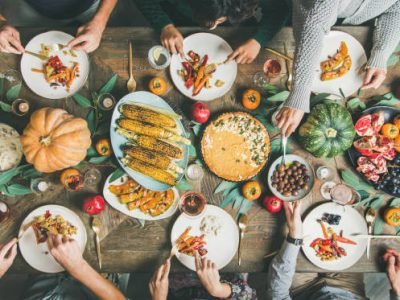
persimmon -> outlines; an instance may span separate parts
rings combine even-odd
[[[160,96],[164,95],[167,91],[168,84],[167,83],[163,78],[157,77],[155,77],[151,79],[149,83],[149,90],[154,94]]]
[[[398,135],[394,140],[394,147],[396,151],[400,153],[400,135]]]
[[[257,109],[259,107],[261,100],[261,93],[256,90],[252,89],[248,89],[243,93],[242,98],[242,104],[246,109],[253,110]]]
[[[70,190],[76,191],[81,189],[82,187],[83,189],[83,177],[79,170],[72,168],[68,168],[70,169],[66,169],[61,173],[60,177],[60,181],[62,185],[66,188]]]
[[[100,156],[109,156],[112,154],[111,145],[109,139],[105,138],[101,138],[103,139],[98,140],[95,146],[96,150]]]
[[[400,131],[400,115],[396,115],[394,119],[394,125],[396,125],[397,129],[398,127]]]
[[[253,181],[249,181],[245,183],[242,187],[242,193],[245,198],[250,201],[253,201],[257,199],[261,196],[261,187],[259,182],[255,180]]]
[[[394,139],[399,135],[399,128],[395,125],[391,123],[387,123],[383,125],[381,131],[382,135],[389,138]]]
[[[399,226],[400,224],[400,208],[396,208],[392,207],[386,209],[384,215],[384,219],[387,224],[391,226]]]

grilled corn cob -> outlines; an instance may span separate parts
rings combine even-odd
[[[181,159],[183,155],[182,149],[177,146],[172,144],[149,136],[141,135],[135,133],[122,128],[117,128],[117,132],[126,138],[134,142],[138,145],[144,148],[164,154],[172,158],[177,159]]]
[[[148,124],[140,121],[123,118],[118,120],[118,125],[123,128],[138,134],[164,139],[180,142],[184,144],[189,145],[190,141],[187,139],[174,133],[163,128]]]
[[[175,120],[169,116],[147,108],[140,106],[132,104],[124,104],[120,106],[120,111],[126,118],[138,120],[157,126],[162,127],[178,128]]]
[[[154,151],[149,150],[138,146],[128,146],[123,149],[124,154],[137,159],[154,166],[163,170],[169,170],[174,171],[178,173],[183,173],[183,169],[178,166],[168,157]]]
[[[175,173],[166,171],[150,165],[143,162],[134,158],[128,157],[122,158],[122,162],[132,169],[143,174],[163,183],[165,183],[172,186],[176,185],[177,181],[177,177]]]

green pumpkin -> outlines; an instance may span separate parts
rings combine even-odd
[[[346,150],[351,147],[355,134],[352,118],[349,112],[338,104],[334,103],[327,104],[317,104],[312,110],[305,123],[303,123],[299,129],[299,133],[300,137],[299,142],[304,148],[316,157],[333,157],[342,153]]]

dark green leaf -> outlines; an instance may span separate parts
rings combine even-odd
[[[243,199],[245,200],[243,201],[238,212],[238,215],[246,214],[249,210],[253,204],[253,201],[248,201],[247,199]]]
[[[92,106],[91,101],[85,97],[78,93],[75,93],[73,96],[73,98],[77,104],[84,108],[88,108]]]
[[[102,135],[109,134],[110,130],[110,124],[109,122],[105,122],[103,121],[98,127],[96,131],[96,135]]]
[[[93,134],[95,130],[95,121],[96,123],[95,119],[96,115],[95,117],[95,112],[94,110],[90,110],[88,114],[87,113],[87,117],[88,127],[91,133]]]
[[[31,179],[39,177],[43,174],[39,172],[32,166],[31,167],[27,169],[22,172],[22,177],[25,179]]]
[[[107,83],[103,85],[99,91],[99,94],[110,93],[113,89],[116,83],[118,76],[117,74],[114,74],[109,80]]]
[[[98,157],[93,157],[89,159],[89,162],[93,164],[100,164],[106,161],[109,157],[107,156],[96,156]]]
[[[20,93],[22,87],[22,83],[20,83],[12,87],[7,91],[6,96],[7,100],[11,102],[17,99]]]
[[[369,207],[374,208],[372,209],[378,210],[382,205],[384,201],[384,196],[382,195],[380,195],[376,197],[369,203]]]
[[[378,216],[375,221],[373,228],[373,233],[374,235],[378,235],[382,234],[383,230],[385,226],[385,223],[380,216]]]
[[[362,110],[366,109],[366,104],[363,102],[358,98],[353,98],[349,100],[346,105],[347,109],[351,110],[352,111],[359,110],[357,109]]]
[[[396,54],[392,54],[389,58],[387,62],[387,66],[390,67],[396,65],[399,61],[399,56]]]
[[[4,77],[0,77],[0,96],[2,96],[4,92]]]
[[[400,198],[392,198],[389,203],[389,206],[392,207],[399,207],[400,205]]]
[[[238,188],[236,188],[229,192],[229,193],[223,200],[220,206],[221,208],[225,208],[228,204],[232,203],[236,198],[242,197],[241,194],[240,189]]]
[[[190,126],[195,136],[199,136],[201,129],[201,124],[193,121],[192,120]]]
[[[20,184],[14,184],[7,186],[8,193],[11,195],[15,196],[31,194],[32,193],[31,189],[27,187]]]
[[[281,92],[280,92],[274,95],[267,98],[268,101],[275,102],[275,101],[277,102],[281,102],[285,101],[288,97],[289,95],[289,91],[283,91]]]
[[[357,191],[359,194],[362,200],[367,198],[371,195],[369,193],[363,190],[357,190]]]
[[[182,178],[175,187],[180,191],[187,191],[192,189],[194,187],[184,178]]]
[[[90,147],[89,149],[88,147],[87,153],[87,157],[94,157],[98,155],[98,154],[95,148],[94,147]]]
[[[216,194],[225,190],[230,190],[234,187],[238,185],[238,183],[236,182],[225,181],[221,181],[221,182],[216,188],[214,192],[214,194]]]
[[[242,196],[240,196],[236,198],[233,203],[232,207],[233,209],[237,209],[242,205],[243,201],[246,201],[244,197]]]
[[[0,106],[1,110],[5,111],[6,112],[11,112],[12,110],[12,109],[11,105],[2,101],[0,101]]]
[[[116,180],[124,175],[125,175],[125,171],[121,168],[117,168],[112,174],[110,178],[109,182],[112,182]]]
[[[315,105],[320,103],[328,98],[331,95],[328,93],[318,93],[320,94],[311,97],[310,100],[310,107],[316,106]]]
[[[197,151],[195,146],[191,144],[189,145],[188,146],[188,150],[189,156],[193,157],[197,157]]]
[[[359,96],[363,96],[364,92],[360,87],[357,92],[358,97]]]
[[[274,95],[278,93],[279,91],[278,87],[274,85],[267,83],[263,85],[263,88],[265,92],[269,95]]]
[[[374,188],[370,185],[366,183],[357,176],[356,174],[349,170],[342,170],[341,172],[341,176],[345,183],[353,187],[357,187],[357,189],[361,189],[366,191],[370,191]]]
[[[381,100],[374,104],[374,106],[399,106],[400,104],[400,100],[396,99],[397,98],[393,98],[389,100]]]
[[[0,174],[0,185],[6,184],[11,181],[11,179],[20,174],[22,170],[23,170],[30,166],[31,165],[24,165],[17,167],[8,171],[2,172]]]

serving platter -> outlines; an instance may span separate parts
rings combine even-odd
[[[201,215],[195,218],[182,214],[178,217],[173,226],[171,233],[171,242],[173,247],[176,241],[186,228],[191,227],[191,234],[200,236],[202,233],[200,229],[200,225],[203,218],[209,216],[214,216],[218,218],[222,224],[222,228],[217,236],[211,235],[205,235],[206,243],[206,247],[208,251],[205,257],[215,263],[218,269],[221,269],[227,265],[234,257],[238,248],[239,242],[239,231],[237,225],[233,219],[225,210],[213,205],[206,205],[205,209]],[[183,265],[192,270],[195,271],[195,262],[194,257],[184,254],[178,253],[177,258]]]
[[[378,112],[383,112],[384,123],[391,122],[396,115],[400,115],[400,109],[392,107],[386,106],[377,106],[366,109],[362,112],[357,119],[357,120],[366,115]],[[377,184],[367,179],[363,173],[357,171],[357,162],[358,158],[362,156],[360,152],[357,151],[354,146],[347,150],[347,156],[349,161],[358,174],[368,183],[377,188]],[[383,187],[381,190],[386,193],[396,197],[400,197],[400,191],[397,193],[392,193],[387,187]],[[355,141],[362,137],[357,135],[356,134]]]
[[[237,73],[237,65],[235,61],[232,61],[226,64],[220,64],[217,69],[213,74],[213,80],[219,79],[224,81],[224,85],[221,87],[213,87],[209,89],[203,88],[199,94],[195,96],[192,96],[192,89],[188,89],[185,87],[184,80],[179,76],[178,72],[182,67],[182,63],[186,60],[177,54],[172,55],[170,67],[170,73],[173,83],[180,92],[187,97],[194,100],[205,101],[210,101],[221,97],[227,93],[231,88],[236,79]],[[223,39],[215,34],[207,33],[196,33],[185,38],[183,44],[183,51],[186,55],[191,50],[197,53],[202,57],[207,54],[209,58],[209,63],[223,63],[233,51],[229,44]]]
[[[90,66],[88,55],[83,51],[74,51],[76,58],[66,54],[61,50],[57,51],[51,51],[48,55],[57,55],[65,66],[70,66],[75,62],[79,63],[79,77],[76,77],[69,90],[69,91],[64,87],[60,86],[56,88],[50,86],[43,74],[33,72],[31,68],[38,69],[43,69],[43,65],[47,62],[39,58],[26,53],[23,54],[21,60],[20,65],[22,77],[29,88],[36,94],[42,97],[50,99],[59,99],[71,96],[81,89],[86,82],[89,74]],[[38,35],[31,39],[24,49],[38,54],[41,48],[41,45],[58,45],[56,44],[66,45],[74,38],[72,35],[59,31],[49,31]]]
[[[324,36],[321,53],[316,68],[313,75],[314,78],[311,90],[315,93],[326,93],[341,96],[340,89],[346,98],[347,97],[353,94],[362,86],[364,74],[365,74],[362,69],[365,65],[367,61],[367,57],[364,48],[358,40],[349,34],[341,31],[333,31]],[[324,61],[329,57],[333,56],[337,51],[342,41],[346,43],[348,47],[349,54],[352,60],[352,66],[349,72],[345,75],[343,77],[332,80],[325,81],[321,81],[320,77],[321,75],[320,62]]]
[[[149,92],[141,91],[140,92],[136,92],[125,95],[118,103],[114,109],[111,121],[110,136],[113,151],[120,165],[128,175],[142,186],[153,191],[164,191],[171,188],[172,186],[161,182],[134,170],[126,166],[121,160],[124,155],[121,147],[128,142],[128,139],[116,132],[117,128],[118,128],[117,121],[121,116],[119,109],[123,104],[141,104],[150,105],[156,108],[164,109],[171,112],[175,112],[168,103],[160,97]],[[184,170],[187,168],[189,156],[188,146],[183,144],[178,144],[183,150],[183,157],[179,160],[175,163]],[[183,136],[188,137],[188,135],[181,121],[177,119],[177,125]],[[177,183],[185,175],[182,173],[178,176]]]
[[[50,253],[46,242],[37,244],[35,234],[32,226],[29,226],[23,234],[23,232],[26,224],[28,224],[32,222],[36,216],[44,215],[48,210],[53,216],[60,215],[67,221],[76,227],[77,227],[77,234],[70,237],[77,241],[82,253],[84,252],[87,241],[87,234],[85,226],[77,214],[71,210],[63,206],[57,205],[45,205],[37,208],[28,214],[21,224],[18,236],[22,236],[19,241],[20,252],[27,263],[33,268],[39,271],[47,273],[56,273],[64,271],[63,267],[59,265]]]
[[[119,178],[114,180],[115,181],[110,181],[112,174],[106,179],[103,189],[103,196],[110,206],[124,214],[131,217],[143,220],[154,221],[163,219],[171,217],[175,213],[178,208],[179,200],[179,192],[175,187],[171,187],[174,194],[174,203],[163,213],[159,215],[154,217],[148,214],[143,213],[140,209],[128,210],[127,205],[120,202],[118,197],[115,194],[111,193],[109,189],[110,185],[119,185],[125,183],[129,178],[127,174],[126,174]]]
[[[303,242],[302,250],[306,257],[316,266],[322,269],[332,271],[342,271],[354,265],[363,255],[367,246],[367,239],[355,239],[352,235],[359,234],[363,235],[368,233],[366,221],[362,215],[356,210],[350,206],[344,206],[331,202],[326,202],[317,206],[308,213],[303,222],[304,244]],[[339,225],[326,225],[327,227],[331,227],[337,234],[343,229],[343,236],[353,240],[358,244],[355,245],[340,243],[340,246],[347,252],[347,256],[343,256],[334,260],[322,260],[316,256],[316,251],[310,247],[310,243],[315,239],[323,236],[320,225],[318,224],[317,220],[321,219],[324,213],[336,214],[342,216]]]

